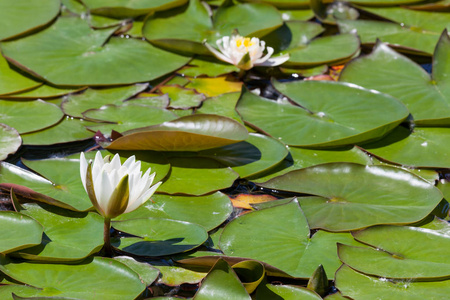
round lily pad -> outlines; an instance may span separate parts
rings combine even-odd
[[[20,35],[44,26],[56,17],[60,10],[60,0],[20,0],[12,2],[8,0],[0,0],[0,28],[2,28],[0,35],[0,40],[2,40]]]
[[[36,131],[53,125],[57,123],[62,119],[64,115],[59,107],[53,104],[41,100],[29,101],[20,101],[0,100],[0,109],[1,121],[9,126],[13,127],[20,133],[26,133]],[[39,110],[39,114],[35,113]],[[34,120],[31,123],[30,120]]]
[[[120,240],[112,241],[112,245],[123,251],[136,255],[145,256],[164,256],[187,251],[197,247],[205,242],[208,237],[206,230],[202,226],[188,222],[158,218],[144,218],[142,219],[134,219],[122,221],[116,221],[112,222],[112,226],[116,229],[136,236],[137,237],[122,237]]]
[[[403,224],[416,222],[424,218],[438,205],[442,198],[442,193],[435,187],[426,181],[408,172],[398,168],[383,166],[362,165],[350,163],[329,163],[290,172],[261,184],[263,187],[299,193],[313,194],[321,197],[305,197],[299,198],[300,204],[312,228],[321,228],[330,231],[345,231],[358,229],[379,224]]]
[[[181,56],[155,48],[145,41],[130,38],[110,37],[112,30],[92,30],[84,20],[76,17],[61,17],[52,26],[36,34],[14,41],[2,43],[2,53],[16,65],[54,84],[71,86],[82,85],[115,85],[149,81],[173,71],[186,64],[189,58]]]
[[[3,229],[0,233],[0,238],[2,241],[0,248],[0,253],[4,254],[37,245],[41,243],[43,230],[44,230],[43,226],[34,219],[25,215],[16,212],[4,211],[0,211],[0,224]]]
[[[22,144],[22,140],[19,134],[15,129],[8,126],[0,123],[0,141],[2,145],[0,149],[0,161],[6,159],[6,157],[10,154],[15,153],[21,145]]]
[[[51,292],[59,297],[63,297],[81,299],[97,299],[100,297],[105,297],[109,299],[133,299],[141,294],[145,288],[138,275],[128,267],[121,263],[112,259],[99,257],[90,258],[78,264],[66,264],[22,262],[16,262],[8,258],[0,256],[0,270],[12,278],[20,282]]]

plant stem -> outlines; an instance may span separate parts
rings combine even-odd
[[[247,72],[246,70],[241,69],[239,73],[238,74],[238,78],[239,80],[243,80]]]
[[[112,257],[112,253],[113,254],[111,245],[110,240],[110,229],[111,219],[109,218],[105,218],[104,221],[104,252],[105,256],[110,257]]]

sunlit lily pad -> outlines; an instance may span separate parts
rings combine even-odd
[[[99,122],[106,122],[102,123],[92,124],[86,127],[90,130],[95,132],[100,131],[104,134],[109,135],[112,130],[119,132],[123,132],[139,128],[160,124],[167,121],[171,121],[177,119],[177,116],[169,110],[148,106],[127,103],[119,106],[113,105],[107,105],[97,109],[89,110],[83,113],[83,115],[86,119]]]
[[[407,8],[416,10],[429,11],[449,11],[450,9],[450,1],[448,0],[443,0],[439,1],[428,3],[412,5],[408,5]]]
[[[16,152],[21,145],[22,141],[22,140],[19,134],[15,129],[8,126],[0,123],[0,144],[1,142],[2,146],[0,149],[0,160],[4,160],[8,155]]]
[[[130,17],[134,17],[147,14],[151,12],[169,9],[183,4],[187,2],[187,0],[160,0],[156,1],[152,0],[140,0],[136,1],[118,0],[111,1],[109,0],[83,0],[83,1],[91,13],[100,15],[111,16],[117,18]]]
[[[81,299],[97,299],[100,297],[105,297],[109,299],[133,299],[144,291],[145,285],[136,273],[122,263],[109,258],[105,258],[97,257],[88,259],[79,264],[57,264],[22,262],[16,262],[8,258],[0,256],[0,270],[16,280],[24,283],[50,292],[54,296]],[[19,291],[17,294],[22,295]]]
[[[243,122],[241,118],[235,109],[238,100],[240,96],[240,92],[235,92],[233,93],[227,93],[214,97],[207,98],[202,104],[200,108],[196,109],[195,113],[210,114],[215,114],[228,117],[233,119],[243,124]]]
[[[0,232],[0,238],[2,242],[0,248],[0,253],[4,254],[33,246],[41,243],[42,235],[44,229],[43,226],[34,219],[25,215],[16,212],[4,211],[0,211],[0,222],[2,230]]]
[[[44,26],[56,17],[60,9],[60,0],[21,0],[12,2],[8,0],[2,0],[0,3],[0,28],[2,28],[0,35],[0,40],[15,37],[21,34],[26,33]]]
[[[383,277],[377,277],[365,275],[356,271],[345,265],[343,265],[336,273],[335,281],[336,287],[340,290],[343,295],[356,299],[361,299],[374,300],[382,298],[389,299],[443,299],[447,297],[450,292],[450,280],[433,281],[429,282],[411,281],[410,279],[402,280],[390,280]]]
[[[309,278],[320,263],[324,266],[331,279],[335,271],[341,264],[337,256],[337,242],[350,243],[354,245],[361,245],[353,240],[349,233],[328,233],[324,231],[319,231],[311,238],[307,221],[296,200],[288,204],[277,206],[243,215],[232,221],[226,226],[220,238],[219,247],[226,255],[250,258],[265,262],[295,277]]]
[[[208,77],[190,78],[190,82],[186,86],[187,88],[191,88],[196,90],[197,92],[202,93],[209,97],[213,97],[218,96],[225,93],[240,92],[242,86],[242,82],[230,76],[219,76],[221,77],[210,78]]]
[[[82,113],[90,109],[95,109],[107,104],[112,104],[119,105],[123,103],[123,101],[135,95],[144,90],[148,87],[148,84],[138,84],[129,86],[98,89],[88,89],[82,93],[70,95],[64,100],[61,106],[65,114],[74,117],[83,118]]]
[[[422,0],[350,0],[349,2],[362,5],[365,6],[381,6],[400,5],[404,5],[413,3],[422,2]]]
[[[240,71],[237,67],[231,64],[226,63],[209,56],[199,56],[190,61],[188,66],[177,72],[185,76],[196,77],[200,75],[206,75],[212,77],[214,77],[235,71]]]
[[[0,95],[4,95],[9,94],[16,93],[32,89],[41,85],[42,83],[29,78],[11,69],[6,60],[0,54]]]
[[[243,125],[229,118],[216,115],[199,114],[184,117],[158,125],[137,129],[123,133],[123,135],[112,142],[106,148],[110,149],[131,150],[181,151],[197,151],[226,145],[238,142],[244,140],[248,137],[248,133]]]
[[[15,64],[54,84],[71,86],[76,85],[114,85],[149,81],[175,70],[187,63],[189,57],[184,57],[155,48],[148,43],[142,40],[112,37],[108,40],[112,30],[92,30],[85,21],[75,17],[61,17],[52,26],[34,35],[21,39],[1,44],[3,54]]]
[[[323,299],[316,293],[308,289],[302,287],[286,285],[263,284],[258,287],[255,297],[256,300],[267,300],[276,299],[280,297],[285,300],[294,300],[298,299],[307,300],[318,300]]]
[[[158,218],[145,218],[143,219],[134,219],[122,221],[116,221],[112,222],[112,226],[118,230],[134,235],[135,237],[123,237],[116,241],[111,242],[113,245],[121,250],[135,255],[146,256],[164,256],[187,251],[199,246],[206,241],[208,235],[206,231],[202,226],[188,222]]]
[[[309,1],[307,0],[261,0],[263,1],[255,0],[239,0],[243,2],[255,3],[257,3],[261,2],[270,4],[275,6],[278,8],[305,8],[309,6]]]
[[[406,57],[389,48],[386,44],[379,43],[371,54],[354,60],[346,65],[340,76],[340,81],[351,82],[370,89],[374,89],[391,95],[403,102],[410,111],[416,124],[421,125],[450,125],[450,95],[448,69],[450,65],[450,39],[445,32],[442,36],[435,53],[433,63],[433,72],[431,76],[421,67]]]
[[[418,278],[422,279],[429,278],[442,278],[450,276],[449,265],[446,258],[448,257],[450,249],[450,239],[447,232],[425,228],[401,226],[377,226],[353,233],[354,238],[365,244],[372,246],[374,248],[363,248],[345,245],[342,244],[338,246],[338,255],[342,262],[354,269],[365,274],[397,279],[405,278]],[[386,239],[387,235],[391,238]]]
[[[200,106],[202,102],[206,97],[202,94],[190,89],[182,88],[178,86],[163,86],[158,89],[164,94],[168,94],[170,101],[170,107],[177,109],[184,109],[196,107]]]
[[[23,208],[20,212],[37,220],[44,228],[44,235],[41,244],[36,246],[18,251],[14,255],[25,258],[29,260],[52,261],[74,261],[83,259],[91,254],[100,250],[103,245],[103,219],[96,213],[77,213],[47,205],[31,204],[22,204]]]
[[[307,218],[311,228],[321,228],[330,231],[345,231],[358,229],[379,224],[403,224],[416,222],[427,216],[438,204],[442,198],[442,193],[435,187],[426,181],[408,172],[398,168],[383,166],[362,165],[350,163],[330,163],[290,172],[261,184],[263,187],[299,193],[313,194],[321,197],[305,197],[299,198],[300,204]]]
[[[374,92],[350,85],[344,85],[334,82],[312,81],[295,81],[287,83],[275,83],[275,87],[298,105],[293,105],[287,101],[277,102],[266,99],[253,94],[247,90],[244,91],[238,104],[237,109],[243,119],[254,127],[273,136],[292,146],[325,147],[334,147],[346,145],[361,141],[378,139],[394,128],[407,117],[408,112],[405,106],[390,96]]]
[[[157,279],[160,272],[155,268],[149,264],[145,262],[140,262],[128,256],[117,256],[113,258],[118,261],[127,266],[138,274],[142,282],[144,282],[147,286],[150,285]]]
[[[210,55],[209,51],[201,44],[205,39],[209,42],[215,45],[216,40],[221,36],[230,36],[234,29],[238,29],[241,35],[246,36],[262,36],[282,25],[281,17],[279,13],[273,6],[265,4],[232,4],[230,0],[229,5],[219,7],[211,20],[208,10],[201,4],[199,0],[191,0],[187,6],[159,13],[148,18],[143,28],[144,36],[152,43],[160,47],[181,52],[193,53]]]
[[[233,209],[230,199],[224,194],[217,192],[210,195],[197,197],[189,196],[173,196],[156,194],[152,196],[152,200],[147,202],[135,211],[119,216],[114,220],[127,220],[141,218],[161,218],[184,221],[197,224],[202,226],[208,231],[218,226],[227,219]]]
[[[170,194],[199,195],[203,195],[212,192],[230,187],[239,176],[239,175],[230,168],[223,165],[212,159],[207,158],[185,157],[173,157],[169,159],[171,166],[171,170],[170,177],[158,188],[158,192]]]
[[[314,18],[314,14],[312,10],[308,8],[309,9],[289,9],[283,10],[285,9],[279,9],[280,12],[284,21],[296,20],[297,21],[306,21],[311,19]]]
[[[85,89],[86,87],[65,88],[61,87],[57,87],[51,86],[47,84],[43,84],[31,90],[19,93],[10,94],[8,95],[2,96],[2,98],[15,100],[18,99],[45,99],[54,98],[66,95],[71,93],[75,93]]]
[[[450,155],[447,149],[447,141],[450,136],[450,128],[426,127],[415,127],[412,132],[408,129],[400,126],[383,139],[376,142],[362,145],[362,147],[369,152],[388,161],[402,165],[408,166],[419,167],[446,168],[450,168]]]
[[[153,266],[161,271],[161,276],[158,281],[160,283],[171,286],[176,286],[180,285],[184,283],[192,284],[196,284],[200,282],[207,274],[209,270],[209,267],[205,270],[199,271],[201,270],[192,270],[184,267],[172,266]]]
[[[62,121],[51,127],[38,131],[22,135],[23,144],[28,145],[51,145],[56,144],[67,143],[89,139],[93,137],[94,133],[87,130],[85,126],[94,125],[95,123],[77,119],[69,118],[71,117],[66,116]]]
[[[64,114],[62,112],[60,108],[53,104],[47,103],[41,100],[31,101],[22,101],[0,100],[0,108],[1,122],[11,127],[13,127],[20,133],[24,133],[36,131],[53,125],[59,122],[62,118]],[[39,110],[39,114],[35,113]],[[32,118],[33,122],[29,122]]]

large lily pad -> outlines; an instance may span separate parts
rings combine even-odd
[[[57,87],[46,84],[43,84],[31,90],[18,93],[10,94],[6,95],[2,95],[2,98],[15,100],[22,99],[47,99],[54,98],[66,95],[71,93],[75,93],[80,91],[86,89],[86,87],[76,87],[72,88],[66,87]]]
[[[105,258],[97,257],[88,259],[79,264],[72,265],[66,264],[56,264],[21,262],[16,262],[8,258],[0,256],[0,270],[12,278],[20,282],[51,292],[52,296],[64,297],[82,299],[97,299],[100,297],[105,297],[109,299],[133,299],[144,291],[145,285],[136,273],[122,263],[109,258]]]
[[[405,166],[436,168],[450,168],[450,156],[447,150],[447,142],[450,135],[450,128],[426,127],[415,127],[412,132],[408,129],[400,126],[387,136],[381,140],[376,142],[362,145],[362,147],[370,153],[382,158],[382,159]]]
[[[37,245],[41,242],[43,230],[44,230],[43,226],[34,219],[25,215],[16,212],[4,211],[0,211],[0,222],[2,229],[0,232],[0,238],[2,241],[0,248],[0,253],[8,253],[32,246]]]
[[[234,92],[232,93],[226,93],[215,97],[207,98],[202,104],[200,108],[196,109],[195,113],[210,114],[215,114],[225,116],[233,119],[243,124],[243,122],[241,118],[235,109],[238,100],[240,96],[240,92]]]
[[[361,141],[378,139],[394,128],[407,117],[409,111],[399,102],[390,96],[363,89],[357,86],[345,85],[334,82],[308,81],[296,81],[288,83],[274,83],[277,89],[298,105],[293,105],[287,101],[281,102],[276,102],[262,98],[245,89],[238,104],[237,109],[245,121],[262,131],[280,139],[288,145],[315,147],[334,147],[346,145]]]
[[[229,197],[219,191],[210,195],[197,197],[189,196],[173,196],[156,194],[152,196],[152,201],[147,202],[135,211],[119,216],[114,220],[127,220],[141,218],[161,218],[184,221],[197,224],[202,226],[208,231],[218,226],[226,220],[233,210]]]
[[[8,155],[16,152],[21,145],[22,141],[22,140],[19,134],[15,129],[8,126],[0,123],[0,141],[2,145],[0,149],[0,160],[4,160]]]
[[[54,84],[71,86],[82,85],[114,85],[149,81],[175,70],[186,64],[189,58],[166,52],[156,48],[142,40],[112,37],[108,40],[112,30],[92,30],[85,21],[76,17],[61,17],[51,27],[36,34],[22,39],[0,44],[5,57],[22,68]]]
[[[358,229],[379,224],[401,224],[417,222],[425,217],[438,205],[442,198],[442,193],[435,187],[426,181],[408,172],[398,168],[383,166],[362,165],[350,163],[330,163],[290,172],[261,184],[263,187],[299,193],[313,194],[321,197],[305,197],[299,199],[302,208],[312,228],[321,228],[330,231],[344,231]]]
[[[410,111],[416,124],[421,125],[450,125],[450,119],[450,79],[448,75],[448,69],[450,65],[450,40],[446,32],[444,32],[436,49],[433,62],[433,72],[431,76],[421,67],[406,57],[396,52],[383,43],[379,43],[371,54],[354,60],[347,65],[340,76],[340,81],[351,82],[370,89],[374,89],[391,95],[403,102]]]
[[[115,140],[106,148],[110,149],[131,150],[181,151],[196,151],[218,147],[242,141],[248,137],[248,133],[243,125],[229,118],[216,115],[201,114],[182,117],[176,120],[167,122],[159,125],[142,128],[126,132],[120,137]]]
[[[345,245],[338,245],[338,255],[342,262],[354,269],[365,274],[397,279],[405,278],[418,278],[422,279],[427,278],[442,278],[450,276],[449,265],[446,258],[449,254],[450,250],[450,238],[446,232],[424,228],[401,226],[377,226],[353,233],[354,238],[365,244],[371,245],[374,248],[363,248]],[[386,239],[387,235],[391,238]]]
[[[157,11],[169,9],[183,4],[189,0],[139,0],[135,1],[121,0],[83,0],[83,2],[87,7],[91,13],[100,15],[109,16],[117,18],[135,17]]]
[[[31,79],[11,69],[6,60],[0,54],[0,95],[16,93],[32,89],[41,85],[42,83]]]
[[[384,299],[410,299],[414,300],[431,299],[443,299],[447,297],[450,292],[450,280],[433,281],[429,282],[411,281],[410,279],[404,280],[389,280],[383,277],[368,276],[358,272],[345,265],[343,265],[336,273],[335,281],[336,287],[340,290],[343,295],[356,299],[365,299],[369,300]]]
[[[319,231],[311,238],[307,221],[296,200],[289,203],[269,208],[243,215],[229,223],[225,228],[220,238],[219,247],[226,255],[250,258],[265,262],[295,277],[309,278],[321,263],[324,267],[331,280],[334,273],[341,264],[336,253],[337,249],[336,242],[342,242],[361,245],[353,240],[349,233],[330,233],[323,231]]]
[[[181,8],[159,13],[154,15],[147,20],[143,28],[144,36],[152,43],[160,47],[166,48],[176,51],[210,55],[209,51],[201,44],[205,40],[215,45],[215,41],[221,36],[230,36],[234,29],[238,29],[241,35],[246,36],[262,36],[282,25],[281,17],[279,13],[273,6],[265,4],[232,4],[230,0],[227,5],[221,5],[211,20],[208,10],[201,4],[199,0],[191,0],[187,6]]]
[[[261,284],[258,288],[255,297],[256,300],[268,300],[280,298],[286,300],[294,300],[298,299],[307,300],[318,300],[323,299],[316,293],[306,288],[296,286],[284,285],[265,284]]]
[[[0,35],[0,40],[15,37],[21,34],[26,33],[44,26],[56,17],[60,10],[60,0],[21,0],[12,2],[8,0],[2,0],[0,3],[0,28],[2,28]]]
[[[82,113],[90,109],[95,109],[107,104],[113,104],[118,105],[123,104],[123,101],[135,95],[144,90],[148,87],[148,84],[137,84],[128,86],[98,89],[88,89],[82,93],[69,95],[63,102],[61,106],[65,114],[74,117],[83,118]]]
[[[40,205],[32,203],[22,205],[20,212],[35,219],[44,226],[44,236],[40,245],[18,251],[13,255],[25,258],[29,260],[52,261],[74,261],[83,259],[91,254],[100,250],[103,245],[103,218],[96,213],[77,213],[58,208],[48,205]]]
[[[112,222],[112,226],[118,230],[134,235],[135,237],[123,237],[111,244],[123,251],[136,255],[147,256],[163,256],[188,251],[204,243],[208,237],[206,230],[202,226],[188,222],[158,218],[145,218],[143,219],[134,219],[122,221],[116,221]]]
[[[59,122],[63,118],[63,114],[60,108],[53,104],[41,100],[31,101],[20,101],[0,100],[0,108],[1,122],[16,129],[20,133],[25,133],[39,130],[53,125]],[[34,122],[29,122],[31,118]],[[39,114],[35,113],[39,110]]]

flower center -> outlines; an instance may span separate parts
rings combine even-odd
[[[247,38],[241,37],[237,39],[236,40],[236,46],[239,47],[242,45],[244,45],[245,48],[247,48],[253,45],[254,45],[254,41],[253,43],[250,38]]]

